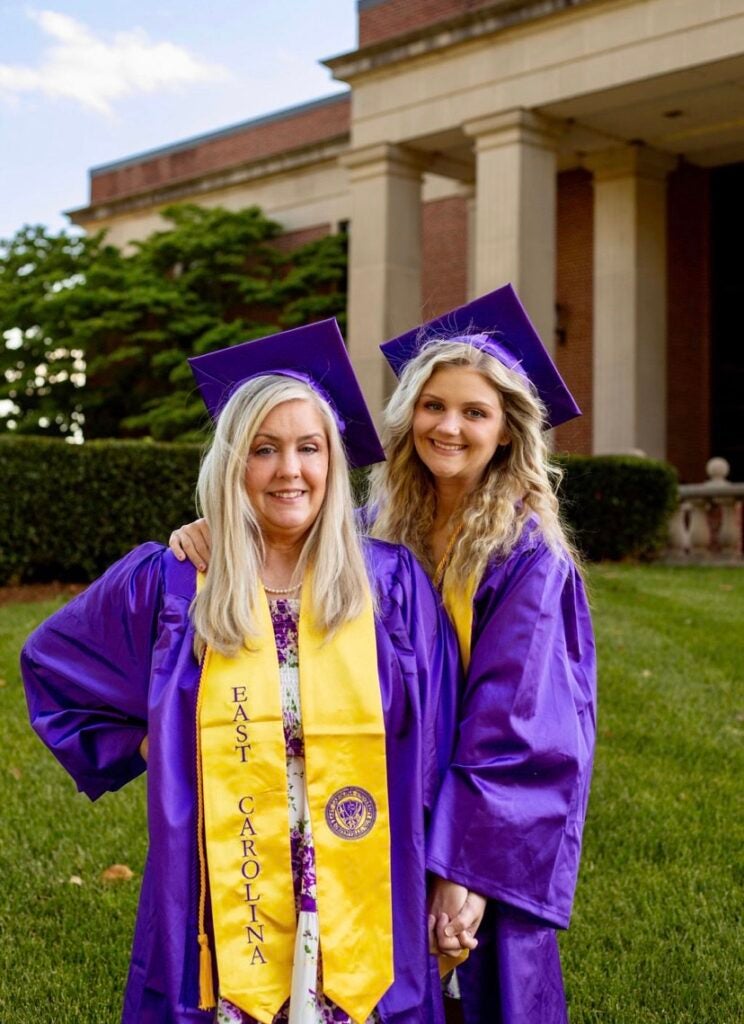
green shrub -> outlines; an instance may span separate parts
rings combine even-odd
[[[576,543],[587,559],[594,561],[605,559],[616,560],[628,557],[650,557],[665,543],[668,520],[677,503],[677,478],[674,469],[668,463],[635,456],[590,456],[562,455],[554,458],[565,474],[560,490],[561,506]]]
[[[194,494],[199,465],[200,445],[162,444],[138,441],[92,441],[79,446],[52,439],[0,437],[0,478],[4,484],[0,508],[0,583],[92,579],[133,546],[148,539],[165,541],[174,527],[194,518]]]
[[[594,561],[652,557],[666,542],[668,520],[677,503],[677,479],[675,470],[667,463],[642,457],[617,455],[587,456],[562,454],[554,456],[553,460],[565,472],[559,492],[562,512],[576,545],[587,559]],[[363,501],[368,491],[367,470],[352,470],[352,484],[356,500]]]
[[[0,437],[0,478],[4,482],[0,508],[0,583],[92,579],[130,548],[147,539],[166,541],[171,529],[194,518],[194,492],[198,472],[200,445],[129,441],[91,441],[79,447],[54,439]],[[648,556],[663,542],[667,520],[676,500],[676,478],[670,466],[653,460],[621,456],[558,456],[565,475],[561,490],[561,503],[580,550],[591,560]],[[351,478],[358,501],[365,495],[366,474],[355,470]]]

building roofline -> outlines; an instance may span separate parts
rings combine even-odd
[[[279,121],[349,99],[351,90],[345,89],[334,94],[294,106],[282,109],[219,129],[190,137],[186,139],[132,155],[121,159],[94,167],[88,171],[91,179],[99,175],[123,169],[156,158],[190,149],[198,145],[239,133],[248,129]]]
[[[172,181],[163,182],[138,190],[95,201],[85,206],[62,211],[73,223],[86,226],[100,220],[126,213],[187,201],[198,202],[201,195],[237,186],[260,178],[295,170],[336,159],[348,149],[348,135],[342,134],[290,151],[273,154],[226,168],[212,170]]]
[[[545,17],[576,9],[601,0],[494,0],[488,5],[423,24],[358,47],[354,50],[323,59],[319,62],[329,68],[336,79],[348,81],[357,75],[391,64],[486,35],[498,32]],[[357,0],[361,10],[378,6],[387,0]]]

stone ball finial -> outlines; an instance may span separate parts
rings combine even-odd
[[[712,457],[706,464],[706,472],[711,482],[720,484],[725,483],[730,471],[730,464],[724,457]]]

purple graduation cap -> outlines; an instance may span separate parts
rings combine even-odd
[[[350,466],[355,468],[384,460],[385,456],[373,422],[352,367],[336,319],[325,320],[188,359],[205,405],[214,420],[238,386],[250,379],[275,373],[307,383],[330,405],[342,436]]]
[[[582,414],[525,311],[512,285],[508,284],[381,345],[382,352],[397,376],[401,374],[407,363],[417,355],[428,341],[435,340],[466,342],[483,349],[508,368],[521,374],[531,382],[547,409],[547,426],[554,427]]]

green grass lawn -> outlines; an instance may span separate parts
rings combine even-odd
[[[601,667],[599,740],[582,873],[572,927],[561,939],[572,1024],[737,1024],[744,1019],[741,918],[741,807],[737,807],[743,774],[741,685],[744,674],[744,572],[735,570],[607,566],[590,570]],[[12,1024],[117,1024],[139,881],[146,848],[143,780],[92,805],[82,797],[28,728],[17,667],[17,652],[27,632],[54,609],[54,603],[0,607],[0,709],[4,737],[0,766],[0,880],[0,1023]],[[100,873],[112,863],[127,863],[137,875],[132,882],[102,883]]]

